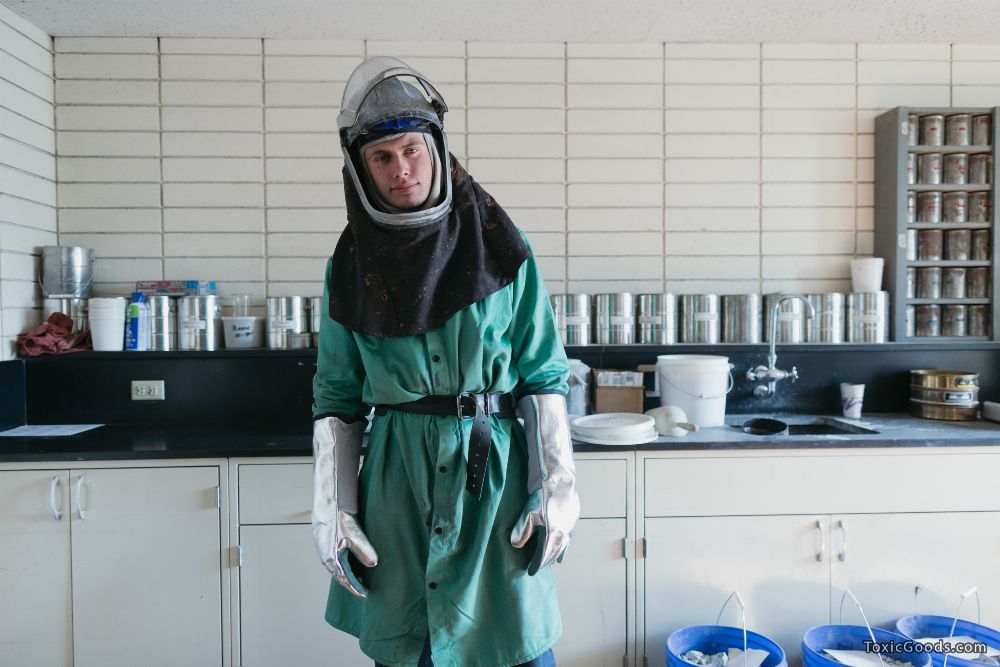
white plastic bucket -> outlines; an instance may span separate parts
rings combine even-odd
[[[731,366],[726,356],[700,355],[658,355],[656,363],[661,405],[675,405],[685,411],[689,421],[703,428],[724,425],[726,396],[732,388]]]

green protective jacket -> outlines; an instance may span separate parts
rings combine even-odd
[[[370,590],[367,600],[357,599],[331,579],[326,615],[328,623],[359,638],[362,651],[376,661],[391,666],[416,665],[428,633],[435,667],[500,667],[528,662],[552,647],[562,630],[551,567],[529,577],[526,572],[533,542],[521,550],[510,545],[510,534],[527,500],[527,455],[524,431],[516,420],[491,417],[493,435],[482,499],[477,500],[464,489],[471,420],[390,411],[373,420],[359,479],[359,519],[380,559],[375,568],[353,567]],[[427,395],[451,395],[463,392],[515,392],[515,398],[534,393],[567,392],[568,364],[543,281],[533,256],[525,261],[512,284],[456,313],[440,328],[410,337],[384,338],[356,334],[324,314],[321,325],[317,369],[314,381],[314,416],[335,414],[346,420],[363,417],[370,405],[409,402]]]

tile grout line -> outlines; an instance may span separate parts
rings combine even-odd
[[[266,138],[267,134],[265,86],[266,82],[264,40],[262,37],[259,42],[260,46],[260,79],[261,139],[262,199],[263,237],[264,258],[263,256],[264,300],[262,306],[266,305],[270,290],[269,270],[270,266],[269,229],[268,190],[267,163]]]
[[[162,90],[163,86],[162,67],[162,37],[156,37],[157,49],[157,75],[158,115],[159,163],[160,175],[159,181],[160,199],[159,203],[160,243],[160,280],[166,280],[165,227],[165,187],[164,174],[163,103]]]

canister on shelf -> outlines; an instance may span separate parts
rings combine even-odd
[[[310,329],[309,327],[311,333],[319,333],[321,324],[323,318],[324,306],[322,297],[310,297],[309,299]]]
[[[805,322],[805,342],[832,343],[844,343],[845,331],[845,299],[842,293],[806,294],[807,299],[813,307],[814,317],[809,317],[807,311]]]
[[[598,294],[594,296],[594,339],[597,344],[633,344],[635,340],[635,302],[632,293],[621,293]]]
[[[150,310],[151,336],[151,350],[158,351],[172,351],[178,348],[177,298],[164,295],[152,295],[147,297]]]
[[[991,222],[992,212],[991,197],[989,192],[972,192],[968,198],[968,218],[970,222]]]
[[[942,336],[966,336],[967,332],[966,322],[967,312],[967,307],[963,305],[950,304],[941,306],[941,323],[940,328]]]
[[[908,129],[907,138],[908,136],[907,142],[908,146],[914,146],[918,145],[919,131],[919,117],[915,114],[908,114],[907,125]]]
[[[789,299],[781,302],[777,316],[776,325],[776,343],[802,343],[805,338],[805,309],[801,300],[797,299]],[[765,298],[765,315],[768,325],[764,332],[765,342],[770,342],[769,324],[774,305],[783,294],[768,294]]]
[[[931,192],[919,192],[916,197],[917,201],[917,222],[941,222],[942,192],[933,191]]]
[[[971,116],[968,114],[953,114],[946,117],[946,124],[945,141],[947,145],[954,146],[965,146],[970,144],[971,134]]]
[[[669,293],[642,294],[638,295],[638,309],[637,313],[638,327],[637,343],[642,344],[675,344],[677,336],[676,299],[674,293]]]
[[[944,222],[967,222],[967,206],[968,194],[965,192],[945,192],[942,196],[942,212]]]
[[[306,308],[307,298],[299,296],[289,297],[268,297],[266,301],[267,310],[268,340],[268,347],[274,349],[290,349],[291,343],[289,338],[290,334],[308,333],[309,325],[306,314]]]
[[[972,230],[972,240],[971,259],[975,261],[989,261],[992,256],[990,230],[986,229]]]
[[[942,183],[942,154],[938,153],[927,153],[919,155],[918,160],[916,182],[923,184],[938,184]]]
[[[944,140],[944,116],[940,114],[921,115],[919,120],[920,130],[920,144],[926,146],[940,146]]]
[[[990,270],[988,267],[971,267],[967,271],[966,298],[974,298],[979,299],[990,298],[991,293]]]
[[[972,124],[972,140],[974,145],[984,146],[992,144],[992,120],[990,114],[977,114],[972,117],[971,126]]]
[[[591,299],[589,294],[578,293],[580,294],[559,294],[550,296],[557,325],[563,340],[564,345],[589,345],[591,341],[592,320],[591,315]]]
[[[916,229],[908,229],[905,236],[906,242],[906,259],[909,261],[913,261],[917,260],[918,254],[918,234]]]
[[[908,153],[907,168],[907,184],[917,184],[917,154],[913,153]]]
[[[942,256],[943,234],[942,230],[932,229],[922,229],[917,232],[917,250],[915,259],[923,261],[933,261],[940,260]]]
[[[943,161],[943,182],[947,184],[966,184],[968,181],[969,159],[969,155],[962,153],[955,153],[944,156]]]
[[[906,292],[907,298],[916,298],[916,271],[918,270],[913,267],[908,267],[906,270]]]
[[[917,269],[917,277],[916,298],[927,299],[936,299],[941,298],[941,268],[937,267],[925,267]]]
[[[725,295],[721,296],[722,314],[722,343],[760,343],[762,339],[762,307],[760,294]]]
[[[223,347],[222,306],[216,295],[190,295],[180,297],[178,311],[178,337],[180,350],[215,350]]]
[[[915,329],[915,335],[919,337],[934,336],[940,336],[940,306],[936,305],[919,305],[915,307],[916,318]]]
[[[987,305],[973,305],[968,307],[967,330],[969,336],[978,336],[983,337],[990,336],[991,323],[990,320],[990,307]]]
[[[720,338],[719,295],[714,294],[679,295],[679,308],[681,320],[680,333],[680,343],[718,343]]]
[[[907,191],[907,221],[912,223],[917,221],[917,199],[915,191]]]
[[[990,184],[992,181],[992,156],[988,154],[983,153],[971,155],[969,159],[969,175],[968,182],[971,184]]]
[[[972,236],[971,230],[965,229],[954,229],[948,230],[944,233],[944,259],[958,261],[966,261],[970,259],[971,252]]]
[[[966,292],[966,269],[958,267],[948,267],[942,269],[941,280],[941,297],[947,299],[960,299],[965,298]]]
[[[88,298],[64,297],[53,296],[44,298],[43,305],[43,321],[47,321],[50,315],[57,312],[65,314],[72,319],[72,334],[88,329]]]
[[[879,343],[887,341],[888,306],[888,293],[884,291],[869,293],[853,293],[848,296],[847,317],[847,342]]]
[[[906,305],[906,337],[914,337],[916,334],[916,318],[915,307],[911,305]]]

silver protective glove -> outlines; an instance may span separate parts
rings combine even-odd
[[[527,573],[532,575],[561,558],[569,544],[571,532],[579,516],[580,504],[575,488],[575,472],[565,396],[559,394],[536,394],[526,396],[518,402],[518,410],[524,421],[529,463],[528,478],[529,499],[511,535],[511,544],[517,548],[523,548],[537,531],[535,548]]]
[[[362,438],[367,423],[363,420],[349,424],[335,417],[327,417],[315,421],[313,434],[314,476],[312,522],[314,541],[323,564],[338,583],[359,598],[366,598],[368,591],[352,571],[348,559],[349,551],[366,567],[376,567],[378,555],[360,526],[356,516],[358,509],[358,475]]]

